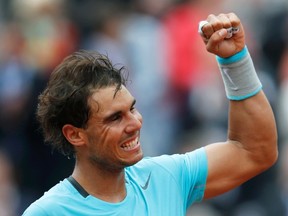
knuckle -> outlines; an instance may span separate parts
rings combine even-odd
[[[215,31],[219,30],[223,28],[223,23],[220,21],[218,20],[213,23],[213,27],[214,31]]]
[[[215,17],[215,15],[213,14],[209,14],[207,18],[207,20],[213,20]]]
[[[235,18],[236,14],[233,12],[228,13],[229,16],[234,16]]]
[[[226,17],[226,14],[222,13],[221,13],[217,16],[220,17]]]

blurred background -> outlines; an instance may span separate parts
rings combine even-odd
[[[38,96],[45,86],[51,72],[56,65],[67,55],[78,49],[96,50],[109,56],[115,64],[126,67],[131,80],[128,87],[137,99],[137,106],[144,118],[141,140],[145,155],[150,156],[169,153],[179,153],[192,150],[212,142],[221,141],[226,138],[228,104],[214,56],[208,54],[197,32],[198,22],[206,18],[209,13],[235,12],[241,19],[245,27],[248,46],[266,93],[275,113],[279,132],[279,142],[280,158],[274,167],[232,191],[218,197],[193,206],[189,210],[188,215],[207,216],[288,216],[288,35],[288,0],[217,0],[109,0],[0,0],[0,182],[0,216],[19,216],[29,204],[41,196],[44,192],[64,178],[69,176],[73,169],[74,161],[59,154],[43,143],[43,138],[34,117]]]

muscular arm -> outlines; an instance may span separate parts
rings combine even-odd
[[[210,198],[223,193],[238,186],[253,177],[267,169],[275,163],[278,154],[277,149],[277,135],[276,126],[273,113],[269,103],[263,91],[262,90],[253,96],[239,101],[230,100],[229,105],[229,115],[228,134],[227,141],[222,143],[216,143],[205,146],[208,160],[208,176],[205,194],[205,198]],[[206,45],[206,49],[210,52],[224,58],[231,56],[242,50],[245,45],[245,35],[243,27],[238,17],[234,14],[221,14],[217,16],[209,15],[207,21],[209,23],[202,28],[205,38],[202,38]],[[224,39],[228,32],[224,29],[231,27],[240,27],[240,31],[236,35],[229,39]]]
[[[205,194],[205,198],[209,198],[220,194],[240,185],[241,184],[270,167],[275,161],[277,157],[277,136],[275,123],[272,111],[268,102],[263,92],[261,91],[256,95],[248,99],[240,101],[230,101],[229,125],[228,130],[228,140],[224,143],[217,143],[206,146],[208,161],[208,176]]]

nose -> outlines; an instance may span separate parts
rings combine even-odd
[[[128,117],[129,118],[128,123],[125,130],[128,134],[129,133],[134,132],[140,130],[142,126],[142,115],[137,111],[133,112],[135,113],[130,113]]]

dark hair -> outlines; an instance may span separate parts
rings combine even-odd
[[[68,142],[62,132],[62,127],[66,124],[71,124],[76,127],[85,128],[90,115],[89,99],[93,92],[97,89],[103,88],[111,86],[115,86],[115,95],[122,85],[126,86],[126,79],[122,76],[123,67],[117,69],[111,62],[107,56],[94,52],[81,50],[72,54],[64,59],[62,63],[56,67],[54,71],[52,72],[46,88],[38,98],[37,117],[43,131],[45,141],[51,144],[53,148],[58,150],[66,156],[74,155],[75,151],[73,146]]]

